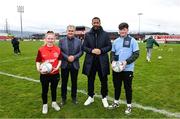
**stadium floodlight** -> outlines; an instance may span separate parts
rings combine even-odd
[[[139,19],[139,28],[138,32],[140,35],[140,16],[144,14],[142,13],[138,13]]]
[[[9,33],[9,27],[7,18],[6,17],[5,26],[5,33],[9,34],[7,33]]]
[[[17,6],[17,12],[21,13],[20,14],[20,18],[21,30],[21,38],[22,40],[23,32],[22,19],[22,13],[24,13],[24,6]]]
[[[160,30],[161,25],[160,24],[156,25],[158,26],[159,32],[161,32],[161,28]]]

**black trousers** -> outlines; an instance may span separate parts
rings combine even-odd
[[[14,51],[14,53],[17,53],[15,54],[20,53],[19,45],[13,45]]]
[[[47,97],[49,86],[49,82],[51,85],[50,84],[51,89],[51,93],[52,101],[56,101],[57,94],[56,89],[57,91],[57,86],[60,78],[59,74],[49,75],[42,75],[41,73],[40,77],[40,81],[42,86],[42,98],[43,104],[47,104]]]
[[[113,71],[113,82],[115,90],[114,91],[115,96],[115,100],[119,100],[121,92],[122,81],[124,83],[124,87],[126,96],[127,104],[131,104],[132,100],[132,86],[133,72],[131,71],[126,71],[120,72],[118,73]]]
[[[72,65],[68,65],[68,67],[64,69],[61,69],[62,82],[61,87],[61,96],[63,100],[66,100],[67,91],[67,87],[69,75],[70,72],[71,78],[71,95],[72,99],[76,99],[77,93],[77,84],[78,70],[74,68],[75,67],[71,64]]]
[[[108,80],[107,75],[103,76],[102,73],[101,67],[100,64],[99,59],[94,59],[94,60],[90,73],[90,75],[88,75],[88,95],[92,97],[94,96],[94,83],[96,75],[96,72],[98,72],[98,74],[101,84],[101,92],[102,98],[106,97],[108,94],[108,86],[107,82]]]

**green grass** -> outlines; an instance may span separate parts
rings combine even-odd
[[[119,109],[113,110],[108,110],[103,108],[100,98],[95,98],[95,102],[91,105],[86,107],[83,104],[87,97],[87,95],[82,94],[78,92],[78,98],[79,104],[74,106],[71,102],[70,91],[68,93],[68,98],[67,103],[59,112],[55,112],[50,106],[51,102],[50,93],[49,91],[49,111],[47,115],[41,114],[42,101],[41,100],[41,87],[40,83],[37,83],[10,77],[6,76],[0,74],[0,118],[46,118],[44,117],[52,118],[79,118],[101,118],[144,118],[163,118],[167,116],[161,114],[150,111],[146,111],[138,108],[133,108],[133,111],[131,115],[125,115],[124,113],[125,105],[120,105]],[[144,106],[149,106],[154,107],[158,109],[163,109],[172,112],[180,112],[180,70],[180,55],[180,45],[170,44],[166,46],[162,44],[160,48],[155,48],[153,51],[152,62],[148,64],[145,60],[146,55],[145,50],[145,45],[140,43],[141,54],[139,59],[137,60],[135,70],[133,82],[133,101]],[[21,42],[20,47],[22,54],[17,56],[13,54],[13,50],[10,42],[0,42],[0,71],[20,76],[23,76],[39,80],[39,75],[35,67],[35,59],[38,48],[44,43],[41,42]],[[84,55],[81,59],[81,68],[79,71],[78,85],[78,89],[87,91],[87,77],[81,74]],[[109,96],[112,97],[114,96],[114,90],[112,82],[112,78],[110,74],[109,77],[108,85],[109,91]],[[95,83],[95,93],[100,94],[100,83],[97,77]],[[57,102],[60,103],[60,88],[58,88],[58,95]],[[121,95],[121,99],[125,101],[124,90]],[[158,61],[157,57],[161,54],[162,59]],[[173,52],[168,50],[173,48]],[[68,84],[70,87],[70,79]]]

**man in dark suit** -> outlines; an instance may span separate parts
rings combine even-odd
[[[21,54],[19,47],[19,43],[20,44],[17,37],[14,37],[11,42],[13,46],[14,50],[14,53],[17,54]]]
[[[88,93],[89,97],[88,98],[85,102],[84,104],[85,106],[90,104],[94,102],[94,82],[96,74],[97,71],[101,84],[102,103],[105,108],[108,107],[108,104],[106,96],[107,96],[108,92],[108,87],[107,83],[108,79],[107,76],[110,72],[109,65],[109,60],[108,53],[111,49],[111,43],[107,32],[105,32],[101,26],[101,23],[99,18],[98,17],[94,17],[92,20],[92,26],[93,26],[89,32],[85,34],[85,37],[83,45],[83,49],[86,53],[85,59],[83,67],[83,74],[87,75],[88,79]]]
[[[62,105],[64,105],[66,101],[67,87],[68,80],[69,74],[70,73],[71,75],[71,92],[72,102],[75,104],[77,104],[77,100],[76,96],[77,92],[77,83],[78,71],[80,67],[79,63],[79,59],[82,55],[83,54],[81,48],[81,41],[74,36],[75,32],[75,26],[71,25],[67,26],[67,37],[59,41],[59,47],[61,48],[62,54],[63,58],[62,56],[61,72],[62,82],[61,89]]]

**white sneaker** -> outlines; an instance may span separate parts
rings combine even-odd
[[[110,106],[109,105],[106,97],[102,99],[103,106],[106,108]]]
[[[55,102],[52,102],[52,108],[53,108],[57,111],[61,110],[60,109],[59,105]]]
[[[146,58],[147,61],[150,62],[151,62],[150,58]]]
[[[128,106],[130,107],[127,107],[126,111],[125,109],[125,114],[130,114],[132,110],[132,107]]]
[[[42,112],[43,114],[47,114],[48,110],[48,105],[47,104],[43,104]]]
[[[86,100],[84,104],[85,106],[89,105],[94,102],[94,96],[93,98],[89,96],[87,100]]]

